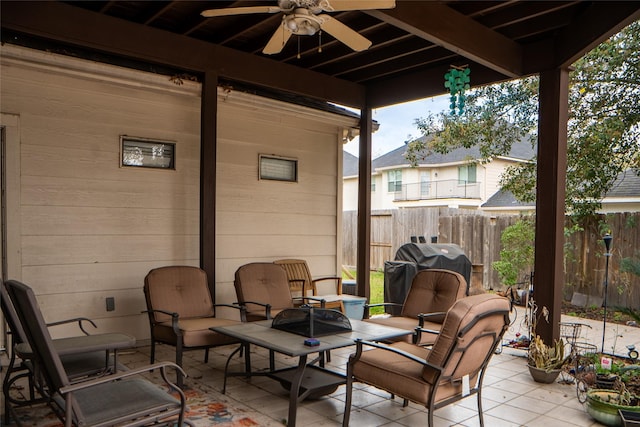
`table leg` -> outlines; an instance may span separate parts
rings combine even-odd
[[[299,399],[299,393],[307,361],[307,355],[302,355],[299,359],[299,363],[295,374],[291,382],[290,396],[289,411],[289,415],[287,425],[289,427],[295,427],[296,421],[297,410],[297,406]]]
[[[240,346],[230,354],[226,362],[224,372],[224,376],[222,394],[226,394],[226,388],[228,373],[229,365],[231,360],[236,353],[243,349],[246,351],[245,358],[245,366],[246,372],[244,373],[248,376],[252,375],[251,374],[250,369],[249,344],[250,343],[241,342]]]

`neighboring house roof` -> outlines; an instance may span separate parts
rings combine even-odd
[[[419,165],[424,166],[461,162],[470,159],[477,159],[481,158],[479,147],[473,147],[471,148],[457,148],[446,154],[432,153],[419,161]],[[406,159],[404,155],[407,150],[406,144],[377,158],[372,161],[372,169],[400,166],[409,166],[410,162]],[[532,146],[530,142],[522,140],[513,144],[509,154],[501,157],[517,159],[526,161],[531,159],[535,156],[536,148]],[[418,139],[424,140],[425,136]]]
[[[640,178],[634,169],[629,169],[620,173],[616,179],[610,191],[605,196],[605,198],[635,197],[640,199]],[[486,201],[481,207],[484,208],[535,207],[535,204],[519,202],[510,191],[499,190]]]
[[[612,186],[611,190],[607,193],[606,197],[640,197],[640,177],[637,170],[629,169],[628,170],[621,172],[617,177]]]
[[[500,190],[490,197],[485,203],[480,206],[483,208],[493,208],[504,207],[521,208],[530,207],[535,208],[535,203],[527,203],[518,201],[515,197],[512,192],[504,190]]]
[[[479,159],[481,155],[478,147],[467,148],[458,148],[446,154],[432,153],[424,159],[420,159],[420,165],[438,165],[452,163],[462,162],[469,159]],[[386,168],[400,166],[410,166],[410,162],[406,159],[404,155],[407,149],[406,144],[395,149],[372,160],[372,172],[379,168]],[[531,146],[531,143],[527,141],[520,141],[513,144],[508,155],[500,156],[502,158],[511,158],[526,161],[530,160],[535,156],[536,148]],[[343,176],[354,176],[358,174],[358,157],[357,157],[343,150]]]
[[[358,175],[359,163],[359,158],[343,150],[343,177],[356,176]]]

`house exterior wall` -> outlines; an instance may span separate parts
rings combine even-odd
[[[17,136],[7,139],[8,160],[16,163],[15,170],[8,171],[8,278],[18,279],[33,287],[47,321],[79,316],[94,318],[101,332],[122,331],[144,340],[149,334],[142,288],[145,274],[154,267],[179,264],[199,266],[199,196],[200,84],[190,81],[178,86],[162,76],[5,45],[1,52],[1,124],[15,127]],[[341,138],[343,127],[353,126],[353,119],[298,107],[243,93],[219,91],[218,146],[216,298],[219,303],[234,302],[233,273],[243,263],[296,256],[308,259],[313,275],[336,274],[339,263],[340,196]],[[120,167],[120,135],[176,141],[176,170]],[[258,181],[258,154],[278,154],[298,159],[299,183]],[[75,334],[75,330],[55,327],[54,337]],[[105,297],[115,297],[115,311],[106,312]]]
[[[477,187],[469,186],[469,197],[460,197],[460,192],[465,190],[457,185],[458,177],[458,168],[466,163],[460,162],[445,164],[411,167],[404,165],[377,169],[372,177],[376,184],[371,200],[372,210],[381,210],[414,207],[443,207],[477,209],[500,189],[500,176],[508,166],[513,165],[513,161],[497,158],[486,164],[476,164],[476,175]],[[345,211],[357,210],[357,177],[346,177],[343,182],[345,198],[343,205]],[[397,199],[395,192],[388,192],[389,171],[401,169],[403,189]],[[427,175],[431,191],[439,193],[437,198],[421,197],[421,181],[423,174]],[[449,190],[455,197],[445,197]]]
[[[358,177],[347,177],[343,179],[343,203],[342,203],[344,211],[354,211],[358,209]],[[372,183],[374,178],[372,175]],[[374,194],[372,191],[372,196]]]

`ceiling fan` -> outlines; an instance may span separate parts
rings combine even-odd
[[[263,50],[263,54],[275,54],[281,52],[291,35],[314,35],[320,31],[324,31],[351,48],[356,51],[366,50],[371,46],[372,42],[341,22],[322,12],[332,12],[358,10],[389,9],[395,7],[395,0],[278,0],[278,6],[259,6],[213,9],[206,10],[200,13],[204,17],[213,17],[261,13],[283,13],[282,21]]]

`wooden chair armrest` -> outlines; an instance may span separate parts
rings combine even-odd
[[[86,335],[91,335],[84,329],[83,322],[87,322],[91,324],[95,328],[97,329],[97,325],[90,319],[83,317],[79,317],[77,318],[73,318],[59,321],[50,323],[47,323],[47,327],[55,326],[77,322],[80,330]]]
[[[325,308],[326,300],[321,297],[302,297],[300,298],[303,302],[308,301],[315,301],[320,302],[321,308]]]
[[[338,295],[342,295],[342,277],[334,276],[322,276],[324,277],[319,277],[312,280],[313,283],[316,283],[326,281],[335,281],[336,283],[336,292],[334,292]]]

